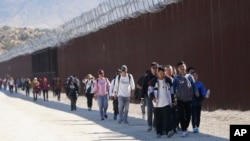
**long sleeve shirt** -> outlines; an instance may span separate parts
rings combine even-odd
[[[106,78],[101,78],[103,79],[99,78],[96,80],[96,82],[94,86],[94,93],[95,91],[96,95],[103,96],[108,94],[109,93],[110,85],[110,81]]]

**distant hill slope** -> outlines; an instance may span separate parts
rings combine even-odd
[[[7,51],[13,48],[23,44],[30,39],[31,39],[47,32],[49,30],[45,29],[43,30],[39,29],[23,28],[17,28],[5,26],[1,27],[0,28],[0,55],[6,51]]]

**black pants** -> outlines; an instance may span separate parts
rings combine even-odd
[[[47,100],[48,100],[48,90],[43,90],[43,95],[44,101]]]
[[[195,105],[197,106],[192,106],[192,124],[193,128],[199,127],[200,124],[200,120],[201,114],[202,105]]]
[[[155,107],[154,110],[155,125],[156,129],[156,133],[162,135],[164,130],[167,133],[172,130],[173,130],[173,124],[172,117],[171,108],[168,104],[167,106],[158,108],[159,107]]]
[[[88,108],[92,108],[93,99],[93,95],[95,94],[92,93],[86,93],[87,100],[87,104]]]
[[[29,96],[30,92],[30,88],[26,88],[25,90],[26,94],[26,96]]]
[[[172,117],[173,125],[173,129],[175,129],[179,127],[179,122],[178,115],[178,111],[177,106],[173,106],[172,108],[171,106]]]
[[[71,111],[76,110],[77,110],[76,105],[77,98],[73,97],[72,99],[71,97]]]
[[[59,101],[60,101],[61,91],[61,89],[55,89],[55,95],[57,96],[58,100]]]
[[[14,86],[13,85],[9,85],[9,89],[10,93],[13,93],[13,90]]]
[[[189,125],[191,118],[191,101],[183,102],[185,101],[178,101],[180,100],[177,101],[178,107],[178,116],[181,126],[182,131],[187,131],[187,129]]]
[[[33,92],[33,100],[36,101],[37,101],[37,95],[38,93],[34,91]]]
[[[113,106],[114,116],[117,116],[119,114],[118,105],[118,98],[116,97],[117,98],[113,98]]]

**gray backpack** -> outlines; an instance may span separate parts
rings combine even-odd
[[[175,76],[174,80],[174,84],[176,88],[176,96],[177,100],[184,101],[191,101],[194,93],[194,89],[192,85],[193,84],[195,84],[191,82],[193,82],[192,76],[188,74],[187,74],[184,76],[179,75]]]

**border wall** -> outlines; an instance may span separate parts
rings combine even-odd
[[[72,40],[67,44],[57,48],[57,62],[58,66],[56,74],[63,79],[70,75],[75,75],[82,79],[86,74],[91,73],[95,76],[98,69],[104,69],[107,77],[112,78],[117,68],[124,64],[128,65],[128,71],[133,74],[136,81],[149,68],[149,64],[154,61],[164,65],[169,64],[175,66],[178,61],[183,60],[190,66],[195,67],[199,74],[200,80],[204,82],[207,88],[211,88],[211,97],[204,102],[204,109],[212,110],[219,109],[230,109],[249,110],[250,106],[248,103],[250,96],[248,93],[248,82],[250,79],[250,63],[248,55],[250,52],[250,0],[183,0],[181,3],[168,5],[162,12],[144,14],[134,19],[125,19],[120,22],[83,37],[78,37]],[[0,75],[11,74],[15,77],[20,77],[24,75],[33,75],[31,63],[32,57],[29,55],[15,58],[9,61],[0,63]],[[23,68],[24,61],[26,65]]]

